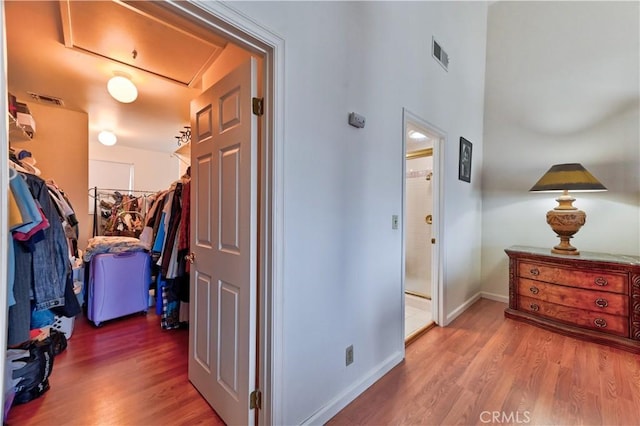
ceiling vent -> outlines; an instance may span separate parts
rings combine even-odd
[[[64,107],[64,101],[60,98],[55,97],[51,96],[37,94],[32,92],[27,92],[31,97],[34,100],[41,103],[51,105],[59,106]]]
[[[433,38],[432,39],[432,55],[443,68],[448,71],[449,59],[448,55],[442,48],[440,43]]]

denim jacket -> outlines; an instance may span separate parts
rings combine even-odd
[[[35,199],[39,201],[42,211],[49,221],[50,225],[44,232],[44,239],[33,244],[30,251],[25,249],[15,251],[16,258],[15,285],[21,280],[23,285],[29,285],[32,298],[35,303],[35,310],[42,310],[64,305],[65,301],[65,288],[67,275],[70,271],[70,263],[68,255],[68,246],[60,218],[50,198],[49,192],[44,180],[34,175],[26,174],[26,180],[30,190]]]

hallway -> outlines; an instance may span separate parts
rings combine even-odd
[[[637,355],[610,347],[571,338],[530,325],[504,318],[505,304],[481,298],[447,327],[435,327],[407,347],[405,360],[377,382],[328,422],[327,425],[479,425],[491,423],[494,415],[503,421],[494,423],[551,425],[604,424],[612,426],[637,424],[640,410],[640,380]]]

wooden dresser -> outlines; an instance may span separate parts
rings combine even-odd
[[[506,317],[537,325],[563,334],[635,352],[640,354],[640,257],[587,252],[575,256],[551,254],[550,249],[521,246],[514,246],[505,250],[509,258],[509,306],[505,311]]]

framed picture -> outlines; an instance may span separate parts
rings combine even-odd
[[[470,182],[471,178],[472,152],[472,143],[463,137],[460,137],[459,156],[459,180]]]

